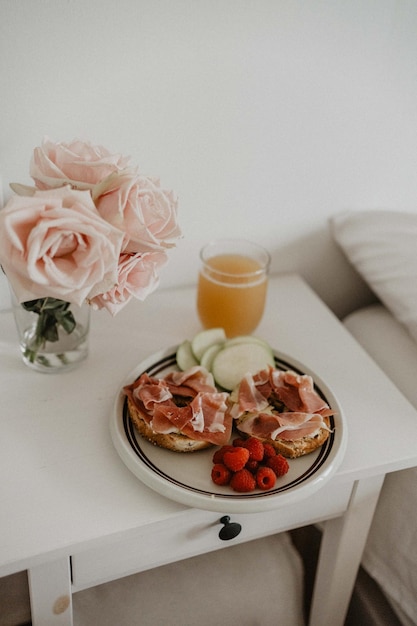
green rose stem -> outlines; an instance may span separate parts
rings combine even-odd
[[[71,303],[58,299],[47,297],[28,301],[21,304],[25,310],[36,313],[38,317],[34,335],[32,339],[25,349],[24,355],[32,364],[36,360],[39,350],[44,347],[47,341],[52,342],[58,341],[59,337],[58,331],[60,326],[68,334],[72,333],[76,326],[76,322],[72,313],[69,309]]]

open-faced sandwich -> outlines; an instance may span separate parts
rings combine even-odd
[[[232,393],[230,399],[232,404],[231,413],[234,419],[235,427],[240,434],[247,437],[252,436],[273,445],[276,451],[289,458],[294,458],[313,452],[326,441],[331,431],[328,417],[334,413],[316,391],[311,376],[298,374],[293,371],[284,371],[269,367],[253,375],[246,375]]]
[[[151,377],[145,372],[134,382],[124,388],[130,418],[139,432],[148,440],[170,450],[186,452],[204,449],[214,445],[223,446],[230,442],[233,426],[240,437],[254,437],[272,445],[277,452],[288,458],[300,457],[316,450],[327,440],[331,432],[330,417],[334,412],[317,391],[312,376],[276,368],[272,350],[264,340],[249,336],[226,339],[223,329],[210,329],[198,333],[191,341],[185,340],[177,350],[177,364],[180,370],[171,372],[162,378]]]
[[[124,387],[124,391],[127,397],[127,405],[130,418],[141,435],[158,446],[179,452],[190,452],[203,449],[215,445],[224,445],[231,439],[232,421],[227,402],[229,394],[225,392],[219,392],[214,383],[212,374],[199,365],[185,371],[171,372],[162,378],[151,377],[145,372],[133,383]]]

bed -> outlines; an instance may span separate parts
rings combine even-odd
[[[375,294],[376,302],[351,313],[344,319],[345,326],[392,380],[412,404],[417,408],[417,214],[375,210],[369,211],[347,212],[332,218],[330,225],[332,234],[349,261]],[[417,467],[390,474],[386,478],[368,539],[362,562],[363,568],[379,585],[402,624],[408,626],[417,624],[417,528],[416,524],[417,502]],[[386,436],[395,437],[395,415],[393,415],[393,430]]]

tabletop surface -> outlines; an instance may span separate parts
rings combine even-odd
[[[157,351],[174,346],[201,329],[195,310],[195,286],[161,290],[142,303],[132,302],[114,318],[104,312],[92,312],[89,358],[73,371],[54,375],[38,373],[24,366],[19,353],[13,317],[10,311],[0,311],[0,386],[2,397],[0,424],[0,576],[22,569],[49,555],[71,554],[72,550],[125,533],[140,526],[183,514],[187,507],[156,494],[140,482],[125,466],[115,450],[110,437],[109,422],[115,399],[126,376],[142,360]],[[265,315],[255,334],[268,340],[273,347],[306,365],[330,386],[344,410],[348,433],[348,444],[345,456],[333,480],[353,480],[417,465],[417,412],[300,277],[286,274],[271,277]]]

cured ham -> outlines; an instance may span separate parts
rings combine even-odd
[[[232,419],[228,411],[227,400],[228,396],[227,392],[219,392],[214,385],[212,375],[202,368],[197,366],[183,372],[171,372],[164,378],[157,378],[151,377],[144,373],[133,383],[123,388],[126,394],[139,410],[143,419],[153,432],[161,434],[179,433],[192,439],[204,441],[218,445],[222,445],[230,440],[232,425]]]
[[[297,456],[311,451],[326,440],[330,431],[328,418],[333,412],[325,401],[316,391],[312,377],[305,374],[299,374],[291,370],[283,371],[270,367],[254,375],[246,375],[232,396],[233,405],[230,412],[236,421],[238,431],[244,434],[277,443],[282,442],[282,447],[288,456]]]
[[[296,440],[306,436],[313,437],[323,428],[330,430],[323,418],[320,414],[304,413],[293,412],[289,413],[274,414],[270,413],[250,414],[240,423],[239,430],[251,436],[260,437],[258,438],[275,440],[278,438],[288,440]]]
[[[268,398],[270,394],[270,387],[266,390],[259,389],[257,385],[254,377],[249,374],[247,374],[242,380],[239,387],[238,403],[233,408],[233,417],[236,418],[243,413],[247,411],[257,411],[257,412],[265,410],[269,405]]]
[[[191,389],[197,393],[206,391],[211,392],[216,389],[214,382],[213,375],[200,366],[194,366],[185,371],[174,371],[169,373],[164,379],[164,380],[168,387],[174,390],[177,395],[184,389],[188,391]]]
[[[302,375],[289,371],[270,370],[270,377],[273,391],[278,397],[291,411],[314,412],[318,412],[328,407],[327,403],[315,391],[312,377],[306,374]]]

